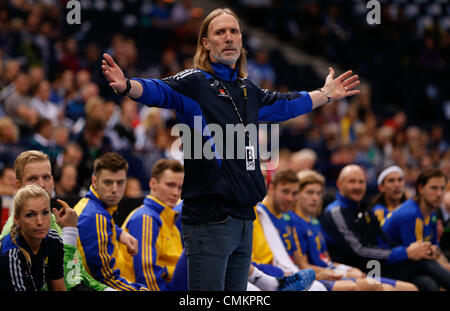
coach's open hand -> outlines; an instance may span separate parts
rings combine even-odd
[[[360,83],[358,75],[352,75],[352,71],[350,70],[342,74],[338,77],[336,79],[334,78],[335,72],[333,68],[329,66],[329,73],[326,79],[323,89],[328,92],[332,100],[338,100],[352,95],[356,95],[360,93],[360,90],[353,89],[358,86]]]

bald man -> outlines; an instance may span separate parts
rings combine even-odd
[[[321,219],[329,252],[333,260],[358,268],[364,272],[374,274],[373,268],[379,266],[379,277],[386,277],[411,282],[423,290],[435,290],[435,279],[442,271],[431,263],[431,242],[414,242],[407,247],[394,245],[384,234],[381,229],[377,218],[363,201],[366,191],[366,174],[360,166],[352,164],[343,168],[338,176],[337,185],[338,190],[335,201],[328,205]]]

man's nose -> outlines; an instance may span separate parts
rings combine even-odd
[[[227,31],[226,34],[226,38],[225,36],[226,43],[231,43],[233,41],[232,36],[230,31]]]
[[[114,182],[112,185],[112,191],[115,192],[116,192],[118,188],[118,184]]]
[[[39,178],[38,183],[38,184],[41,188],[45,188],[45,182],[43,178]]]

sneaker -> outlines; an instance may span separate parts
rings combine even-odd
[[[300,271],[292,275],[282,278],[278,278],[279,284],[278,291],[305,291],[309,289],[312,285],[315,279],[315,274],[314,270],[308,268]]]

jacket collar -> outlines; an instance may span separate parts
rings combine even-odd
[[[337,201],[339,202],[341,207],[344,208],[358,209],[360,204],[359,203],[341,195],[339,191],[337,191],[336,196]]]
[[[307,222],[311,222],[311,217],[306,215],[301,211],[297,209],[294,209],[293,212],[298,216]]]
[[[150,195],[148,195],[144,200],[144,206],[153,210],[157,212],[166,224],[173,226],[175,223],[179,214],[179,213],[175,211],[171,208],[156,198]]]
[[[85,197],[90,199],[96,202],[100,205],[112,216],[116,210],[117,210],[118,206],[109,207],[101,200],[99,196],[91,185],[88,192],[86,193]]]
[[[261,205],[267,209],[272,215],[278,219],[282,219],[281,218],[283,214],[282,213],[277,215],[273,209],[272,205],[271,205],[268,197],[266,196],[260,204]]]
[[[211,63],[213,70],[213,75],[223,80],[232,82],[236,80],[238,71],[238,66],[234,69],[233,69],[226,65],[220,63],[212,62]]]

